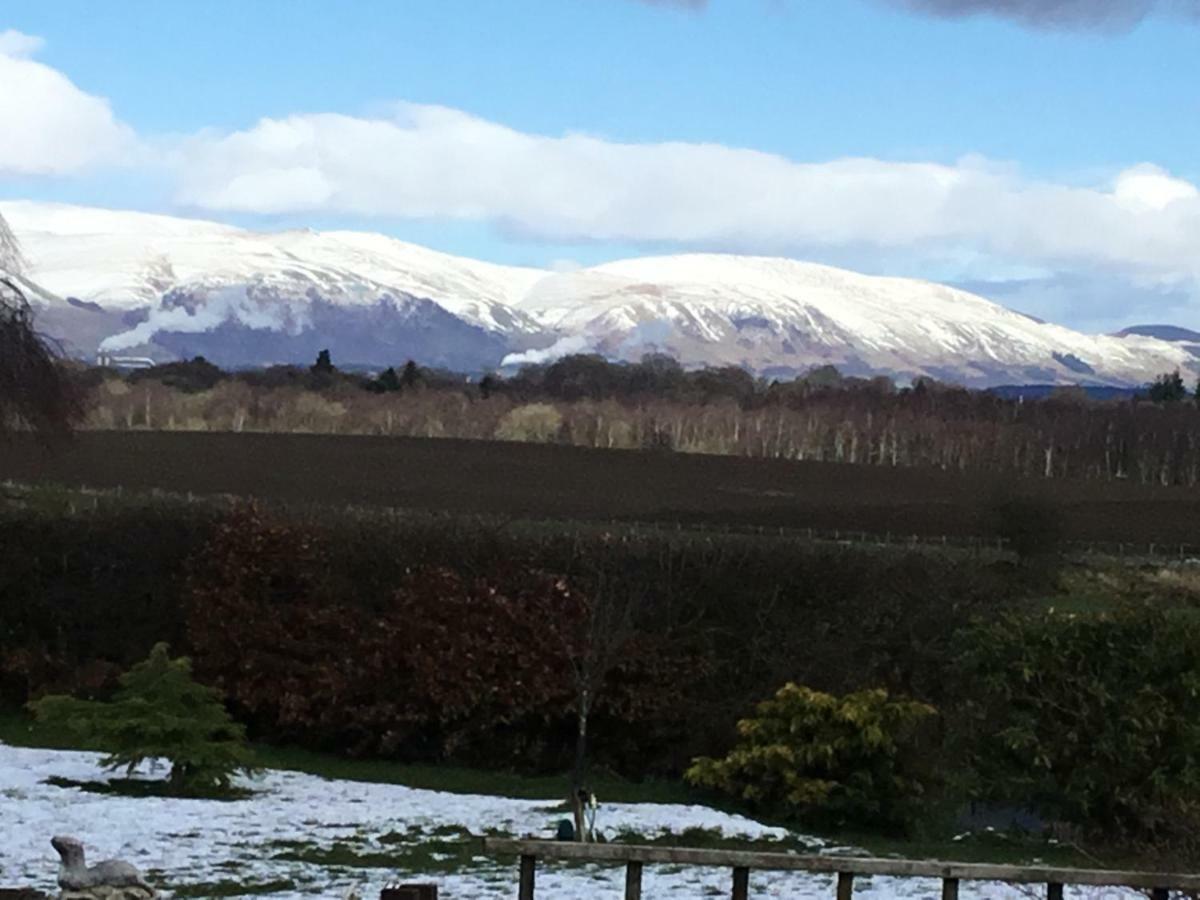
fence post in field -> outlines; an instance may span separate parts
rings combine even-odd
[[[641,900],[642,894],[642,881],[643,863],[635,861],[631,861],[627,863],[626,871],[625,890],[625,900]]]
[[[749,894],[749,869],[744,867],[735,867],[733,870],[733,877],[732,900],[748,900]]]
[[[852,873],[840,872],[837,878],[837,900],[852,900],[854,876]]]
[[[519,900],[534,900],[535,894],[535,883],[536,857],[531,855],[522,855],[520,861]]]
[[[959,879],[953,878],[947,878],[943,880],[942,900],[958,900],[959,894]]]

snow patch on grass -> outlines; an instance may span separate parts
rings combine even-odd
[[[506,900],[516,894],[516,861],[481,856],[477,835],[552,837],[561,814],[552,799],[530,800],[418,790],[396,785],[326,779],[296,772],[272,771],[242,786],[254,789],[250,797],[229,802],[98,793],[47,783],[50,778],[87,782],[106,779],[95,753],[0,746],[0,883],[53,890],[57,859],[48,842],[52,834],[71,833],[84,840],[91,859],[122,857],[141,867],[156,884],[178,897],[256,896],[285,900],[337,896],[354,884],[365,898],[377,897],[385,883],[404,880],[437,882],[445,900]],[[613,836],[633,833],[651,840],[699,828],[727,838],[777,842],[781,849],[807,848],[813,852],[842,852],[822,841],[700,806],[655,804],[603,805],[598,825]],[[624,878],[621,868],[547,863],[538,870],[538,896],[558,900],[620,896]],[[728,896],[731,876],[725,870],[648,866],[644,881],[646,897],[681,899]],[[835,893],[831,877],[756,871],[751,878],[752,895],[761,898],[829,898]],[[866,899],[940,897],[940,884],[934,881],[872,878],[857,882],[855,897]],[[962,896],[974,900],[1031,897],[1039,893],[989,884],[963,884]],[[1136,896],[1113,891],[1067,892],[1072,897],[1094,899]]]

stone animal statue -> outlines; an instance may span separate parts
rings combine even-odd
[[[157,896],[155,889],[146,882],[138,869],[130,863],[117,860],[105,861],[90,867],[86,864],[83,843],[74,837],[58,836],[51,839],[51,844],[61,857],[58,884],[62,891],[60,900],[148,900]]]

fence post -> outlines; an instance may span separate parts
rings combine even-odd
[[[1165,888],[1156,888],[1152,890],[1151,895],[1152,900],[1169,900],[1170,891]]]
[[[958,900],[959,894],[959,879],[951,878],[943,879],[942,900]]]
[[[1047,896],[1048,900],[1063,900],[1064,892],[1063,883],[1048,883],[1047,890]]]
[[[534,900],[535,892],[535,882],[536,856],[524,855],[520,859],[520,865],[519,900]]]
[[[749,869],[745,867],[735,867],[733,870],[733,877],[732,900],[748,900],[749,894]]]
[[[641,900],[642,894],[642,879],[643,863],[635,861],[628,861],[626,869],[625,900]]]
[[[838,873],[837,884],[837,900],[851,900],[853,893],[853,887],[854,875],[851,873],[842,872]]]

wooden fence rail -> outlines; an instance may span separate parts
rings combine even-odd
[[[735,900],[748,900],[750,870],[792,871],[836,875],[836,900],[852,900],[855,876],[882,876],[941,879],[943,900],[956,900],[962,880],[1045,885],[1047,900],[1062,900],[1064,885],[1127,888],[1148,892],[1154,900],[1168,900],[1171,891],[1200,892],[1200,875],[958,863],[950,862],[714,850],[616,844],[602,844],[485,838],[482,845],[485,855],[500,856],[516,855],[520,860],[519,900],[534,900],[537,860],[569,861],[624,865],[626,869],[625,900],[640,900],[643,868],[647,865],[659,864],[725,868],[731,871],[731,897]]]

